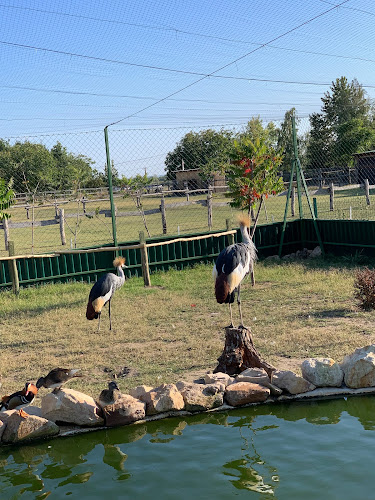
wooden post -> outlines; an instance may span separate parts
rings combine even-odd
[[[81,201],[82,201],[83,209],[83,213],[86,214],[86,201],[87,201],[85,197],[83,197]]]
[[[230,234],[227,236],[228,240],[228,245],[233,245],[235,241],[234,234]],[[230,231],[232,229],[231,225],[231,221],[230,219],[226,219],[226,227],[227,231]]]
[[[139,231],[139,237],[140,243],[142,246],[140,249],[141,254],[142,272],[143,277],[145,286],[151,286],[151,283],[149,270],[148,255],[147,246],[145,238],[145,235],[143,231]]]
[[[364,181],[365,190],[366,202],[368,206],[370,206],[370,202],[369,187],[369,181],[370,180],[366,179]]]
[[[2,220],[4,232],[5,248],[5,250],[9,250],[9,229],[8,220],[9,219],[5,218]]]
[[[334,209],[334,185],[332,181],[329,186],[330,200],[330,211],[333,211]]]
[[[30,206],[28,204],[25,208],[28,221],[30,217],[29,214]]]
[[[184,181],[185,190],[186,196],[186,200],[189,201],[189,195],[188,182],[186,181]]]
[[[20,294],[19,293],[19,278],[16,260],[14,259],[8,261],[9,270],[12,281],[12,285],[13,293],[16,295]],[[9,256],[14,256],[15,252],[14,241],[10,240],[8,242],[8,248]]]
[[[296,190],[295,186],[293,186],[291,192],[291,214],[294,218],[295,214],[295,200]]]
[[[56,198],[55,199],[54,203],[55,211],[55,218],[57,219],[59,217],[58,210],[58,206]]]
[[[163,234],[167,234],[167,226],[166,215],[165,206],[165,202],[164,195],[161,199],[161,203],[160,208],[161,212],[162,224]]]
[[[64,209],[59,209],[60,228],[61,242],[62,245],[66,245],[65,226]]]
[[[209,189],[207,197],[207,201],[208,219],[208,227],[210,231],[212,228],[213,223],[212,206],[212,194],[210,189]]]
[[[313,201],[313,207],[315,218],[318,218],[318,211],[317,204],[317,200],[314,196]]]

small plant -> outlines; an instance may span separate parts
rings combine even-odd
[[[368,311],[369,310],[375,309],[375,270],[367,268],[365,268],[356,271],[354,285],[355,293],[354,291],[355,298],[359,300],[361,308]]]

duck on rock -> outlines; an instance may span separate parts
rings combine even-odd
[[[53,368],[45,377],[40,377],[36,383],[37,388],[43,387],[49,389],[53,389],[53,394],[60,390],[63,384],[74,378],[81,377],[83,376],[77,372],[80,370],[78,369]]]
[[[29,382],[26,382],[25,387],[20,391],[2,397],[0,405],[0,411],[3,411],[17,409],[19,410],[19,415],[24,418],[28,417],[28,414],[22,409],[29,405],[33,400],[39,389],[33,384]]]

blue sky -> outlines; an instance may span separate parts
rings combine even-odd
[[[52,136],[43,140],[50,146],[64,133],[67,147],[92,157],[102,166],[102,131],[105,125],[119,121],[112,129],[166,129],[165,132],[139,132],[139,141],[125,139],[131,132],[126,132],[113,146],[115,161],[120,164],[142,165],[142,158],[159,157],[144,167],[159,172],[166,152],[181,136],[176,127],[196,128],[214,125],[243,124],[253,116],[260,115],[265,121],[282,119],[286,110],[294,106],[307,125],[308,114],[321,108],[320,99],[333,79],[344,75],[363,84],[371,99],[375,96],[374,66],[375,62],[375,3],[371,0],[350,0],[324,14],[344,0],[157,0],[90,1],[80,0],[0,0],[0,107],[0,138],[29,137],[42,134]]]

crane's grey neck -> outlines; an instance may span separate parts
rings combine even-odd
[[[242,242],[249,244],[251,241],[249,234],[249,229],[245,226],[241,224],[240,227],[240,229],[242,237]]]
[[[123,268],[121,267],[123,266],[118,266],[117,269],[118,278],[118,282],[116,288],[117,288],[123,285],[125,281],[125,277]]]

